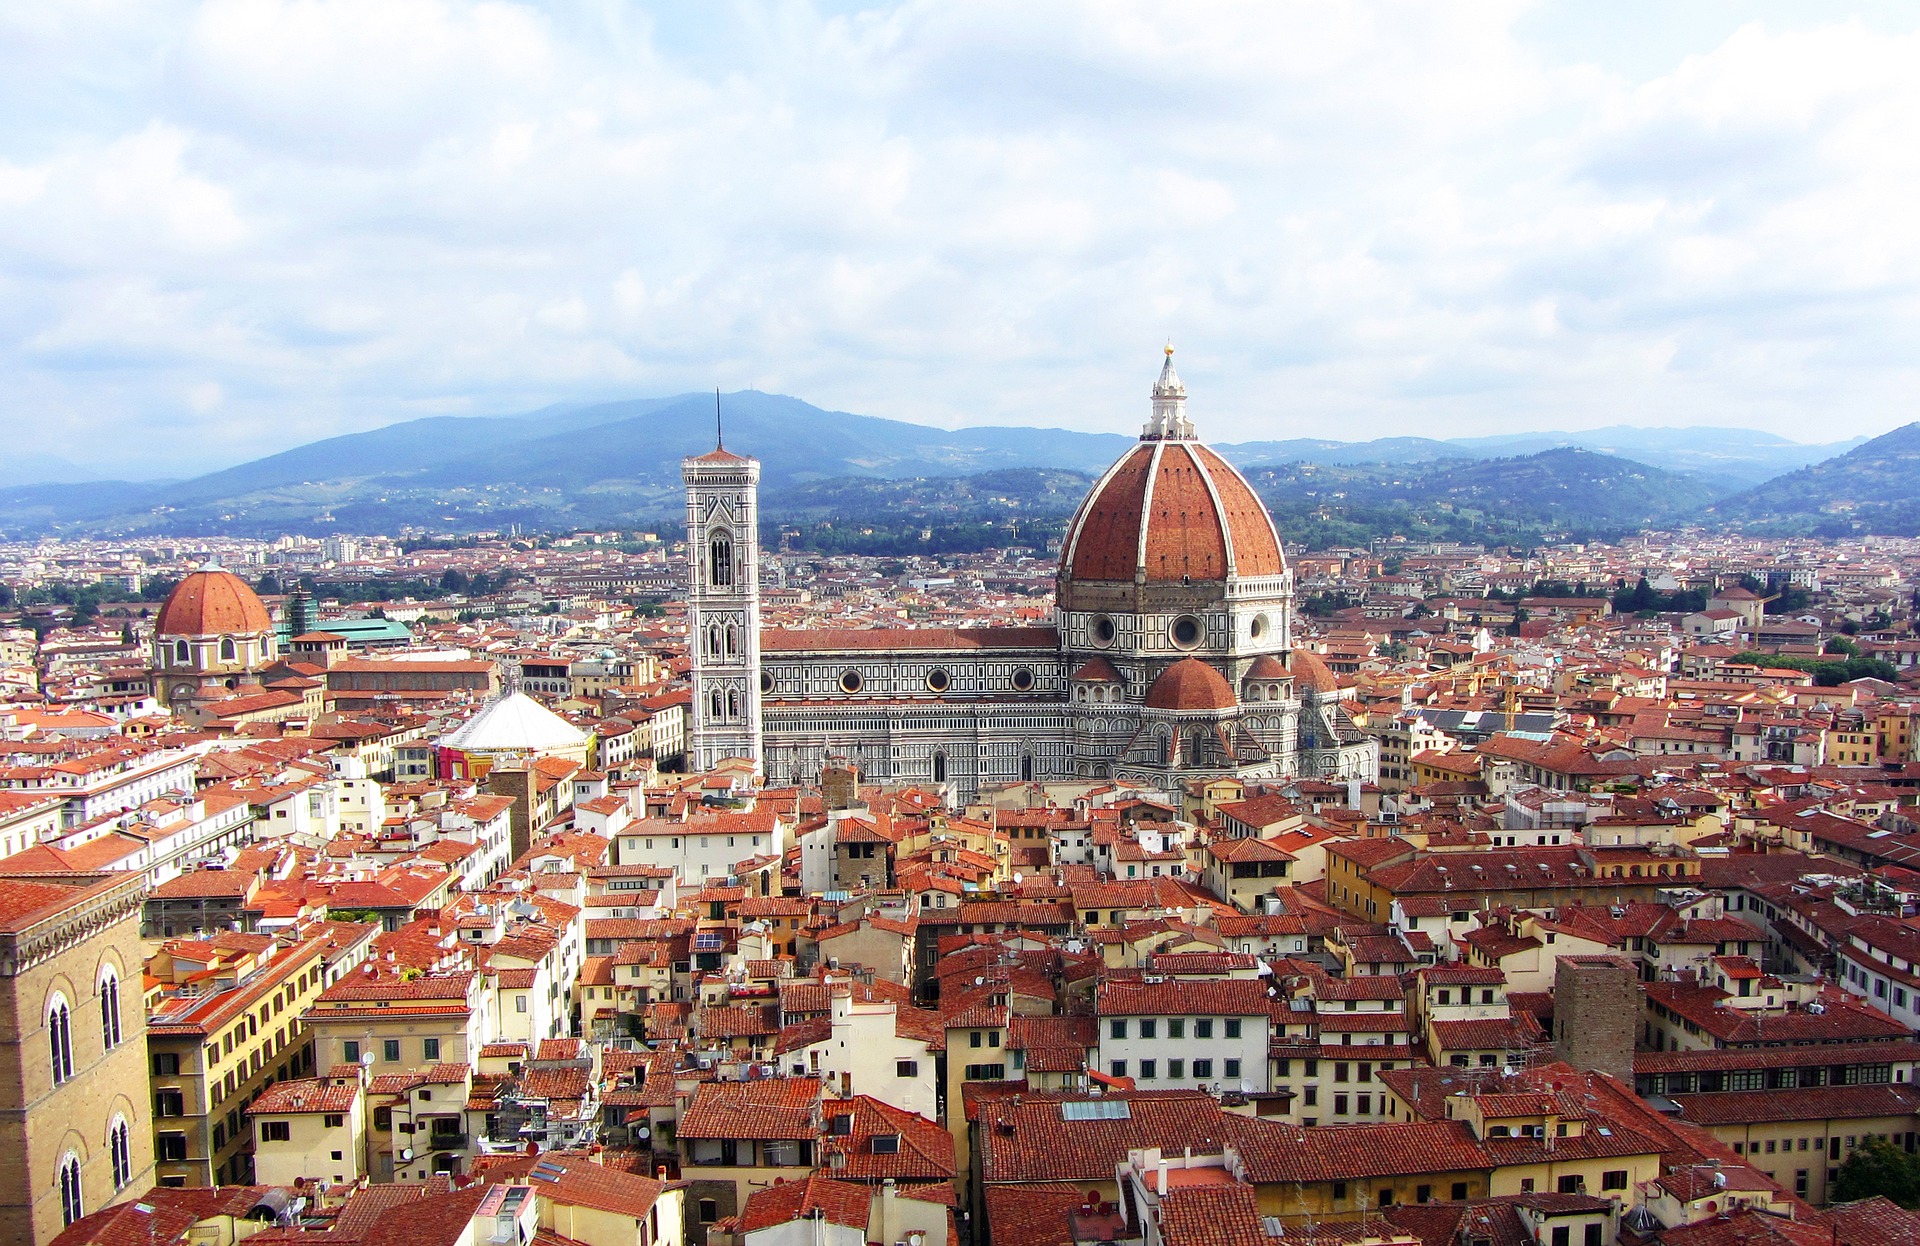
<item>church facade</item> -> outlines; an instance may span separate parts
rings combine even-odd
[[[829,756],[849,758],[873,782],[949,785],[963,801],[985,786],[1026,781],[1129,779],[1172,792],[1193,778],[1376,778],[1376,746],[1350,720],[1337,683],[1313,654],[1293,648],[1293,582],[1272,519],[1244,477],[1197,438],[1170,349],[1152,393],[1151,415],[1139,441],[1096,481],[1069,526],[1062,549],[1052,626],[943,629],[761,629],[758,616],[757,462],[723,450],[684,461],[690,561],[688,616],[693,685],[690,762],[704,770],[731,756],[754,758],[770,783],[796,782],[818,776]]]

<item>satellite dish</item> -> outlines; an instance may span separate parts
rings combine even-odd
[[[363,1067],[370,1067],[375,1063],[375,1058],[370,1049],[362,1053],[359,1062]]]
[[[648,1139],[651,1134],[649,1126],[641,1126],[638,1130],[636,1135],[639,1139],[644,1140]]]
[[[400,1157],[403,1162],[410,1162],[413,1157],[413,1150],[409,1147],[404,1147],[400,1153]]]
[[[1015,872],[1013,875],[1013,881],[1017,887],[1022,884],[1024,880],[1022,872]]]

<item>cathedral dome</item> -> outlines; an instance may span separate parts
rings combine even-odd
[[[263,633],[272,629],[273,623],[264,605],[251,587],[235,574],[217,567],[210,566],[188,574],[169,594],[158,613],[155,635],[165,637],[185,637],[215,635],[246,635]]]
[[[1318,655],[1304,648],[1295,648],[1290,655],[1291,670],[1298,690],[1326,694],[1338,693],[1338,680]]]
[[[1271,654],[1262,654],[1251,665],[1243,677],[1243,681],[1287,679],[1291,673],[1279,658]]]
[[[1078,582],[1187,585],[1245,577],[1279,576],[1286,570],[1282,547],[1268,512],[1246,480],[1218,454],[1198,441],[1184,412],[1185,389],[1173,371],[1171,352],[1153,392],[1154,416],[1140,439],[1093,487],[1070,526],[1063,546],[1060,580],[1062,605],[1070,608],[1071,585]]]
[[[1172,664],[1155,679],[1145,698],[1146,708],[1179,712],[1203,712],[1235,709],[1238,704],[1234,691],[1224,676],[1212,666],[1196,658],[1186,658]]]

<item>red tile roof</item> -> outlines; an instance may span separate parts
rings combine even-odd
[[[913,628],[855,629],[769,629],[761,631],[762,650],[768,652],[1017,649],[1026,650],[1057,650],[1059,639],[1056,629],[1049,627],[983,627],[955,629]]]
[[[806,1180],[776,1184],[756,1191],[749,1197],[736,1226],[737,1232],[743,1234],[810,1219],[816,1215],[830,1223],[866,1231],[869,1221],[872,1193],[869,1187],[812,1174]]]
[[[821,1096],[821,1084],[815,1077],[771,1079],[753,1082],[703,1083],[682,1118],[678,1132],[680,1137],[779,1140],[813,1140],[819,1135],[815,1124]]]

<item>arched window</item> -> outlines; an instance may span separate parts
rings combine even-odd
[[[177,640],[174,645],[174,655],[176,662],[183,663],[189,662],[191,656],[188,642],[184,640]]]
[[[220,643],[220,659],[224,662],[232,662],[237,660],[237,649],[233,639],[229,637],[222,639]]]
[[[132,1172],[129,1127],[124,1117],[116,1116],[109,1127],[108,1136],[113,1180],[116,1191],[124,1186],[131,1180]]]
[[[709,545],[709,585],[718,588],[730,587],[734,584],[733,565],[733,544],[729,534],[720,531],[711,537]]]
[[[738,649],[737,629],[730,624],[725,630],[725,652],[727,656],[736,656]]]
[[[63,1225],[70,1225],[83,1217],[80,1160],[70,1152],[63,1157],[58,1170],[63,1221]]]
[[[62,1084],[73,1076],[74,1066],[71,1030],[71,1014],[69,1006],[63,997],[56,996],[48,1011],[46,1020],[50,1047],[50,1061],[53,1081],[56,1086]]]
[[[1021,760],[1020,776],[1023,781],[1031,781],[1034,777],[1034,769],[1033,758],[1031,754],[1024,754]]]
[[[117,975],[110,969],[102,978],[100,988],[100,1002],[103,1042],[104,1047],[109,1051],[120,1044],[122,1033],[119,996]]]
[[[729,718],[737,718],[741,712],[740,696],[737,690],[729,690],[726,697],[727,705],[727,714]]]
[[[718,719],[724,716],[724,697],[720,690],[716,689],[710,694],[709,701],[711,713],[714,718]]]
[[[947,756],[942,752],[937,752],[933,755],[932,764],[932,774],[934,783],[942,783],[946,781],[948,771]]]

